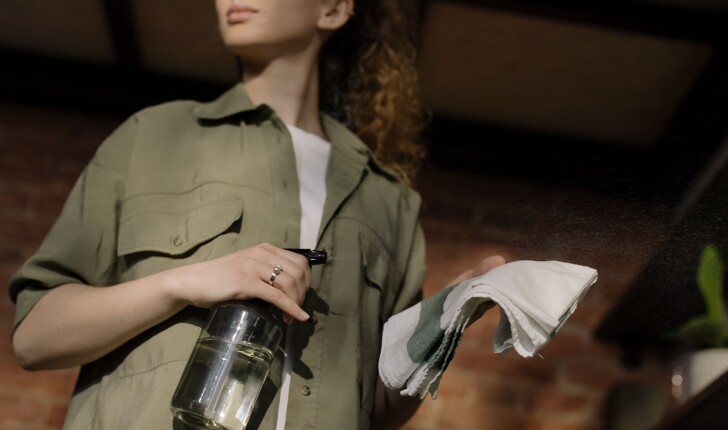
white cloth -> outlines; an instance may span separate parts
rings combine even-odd
[[[296,166],[299,185],[299,196],[302,214],[301,218],[299,247],[315,249],[326,197],[326,189],[325,178],[331,146],[329,142],[313,134],[291,125],[286,125],[291,136],[296,160]],[[283,430],[285,426],[290,389],[292,366],[292,340],[295,335],[296,322],[292,322],[287,325],[284,351],[285,357],[283,365],[279,407],[276,425],[276,430]]]
[[[489,301],[497,303],[501,309],[501,318],[493,340],[493,351],[501,354],[512,346],[522,357],[531,357],[550,340],[574,312],[579,302],[597,279],[597,271],[589,267],[555,261],[515,261],[495,268],[484,275],[470,279],[451,287],[393,316],[385,323],[379,365],[380,378],[389,389],[401,389],[401,395],[424,397],[428,392],[436,399],[439,382],[453,355],[468,322],[480,304]]]

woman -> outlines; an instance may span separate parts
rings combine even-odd
[[[168,411],[169,402],[198,334],[205,309],[223,300],[259,298],[272,303],[298,323],[287,339],[290,372],[271,371],[272,395],[262,399],[255,425],[264,428],[385,428],[398,426],[412,414],[418,402],[382,389],[376,370],[382,324],[389,316],[419,301],[424,269],[424,244],[419,222],[419,197],[406,184],[422,154],[414,142],[420,125],[419,106],[415,100],[412,52],[401,9],[393,2],[337,0],[216,1],[220,30],[226,46],[244,65],[240,83],[212,103],[178,101],[142,110],[124,123],[103,143],[74,188],[58,220],[36,254],[12,277],[11,294],[17,305],[13,343],[22,366],[31,369],[83,366],[65,424],[70,429],[140,429],[185,428]],[[333,259],[323,267],[310,271],[303,257],[282,249],[302,246],[326,250]],[[343,118],[365,143],[331,117],[320,113],[323,108]],[[499,257],[485,260],[476,274],[502,262]],[[271,269],[280,263],[284,270],[271,282]]]

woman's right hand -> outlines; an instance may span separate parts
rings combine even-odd
[[[274,305],[280,309],[287,315],[303,322],[310,317],[300,307],[310,286],[310,271],[307,260],[304,256],[264,243],[212,260],[169,270],[165,275],[165,284],[175,299],[187,304],[204,308],[208,308],[219,302],[237,299],[261,299]],[[282,269],[271,285],[269,281],[274,269],[279,263]]]
[[[226,300],[258,298],[271,303],[284,312],[284,320],[292,317],[302,321],[309,317],[300,307],[310,286],[310,270],[304,256],[266,244],[261,244],[217,259],[169,270],[120,284],[100,288],[82,284],[65,284],[51,289],[35,305],[13,333],[13,343],[20,365],[29,370],[61,368],[86,364],[103,356],[139,334],[172,316],[188,305],[207,307]],[[283,266],[272,286],[268,282],[276,264]]]

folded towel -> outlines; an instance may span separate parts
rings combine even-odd
[[[466,326],[480,304],[491,300],[501,307],[501,318],[493,339],[494,352],[501,354],[512,346],[522,357],[533,357],[563,325],[575,310],[579,302],[597,278],[597,271],[589,267],[555,261],[514,261],[495,268],[485,274],[444,289],[439,293],[393,316],[385,323],[379,365],[380,378],[389,389],[401,389],[401,395],[424,397],[428,392],[436,399],[440,379],[452,358]]]

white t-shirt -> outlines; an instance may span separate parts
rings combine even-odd
[[[315,135],[302,130],[294,126],[287,125],[292,138],[296,161],[297,174],[299,183],[299,191],[302,214],[301,224],[300,247],[313,249],[316,247],[318,231],[320,227],[326,195],[325,179],[331,144],[325,140]]]
[[[291,125],[287,125],[293,144],[295,154],[301,209],[300,247],[314,249],[317,243],[317,237],[321,222],[326,195],[325,179],[331,145],[324,139]],[[285,358],[283,368],[279,408],[276,429],[284,430],[289,396],[292,364],[292,340],[295,335],[296,323],[290,322],[286,329]]]

